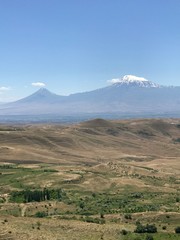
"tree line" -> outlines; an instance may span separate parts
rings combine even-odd
[[[50,200],[56,200],[61,201],[63,197],[67,196],[66,195],[65,192],[61,189],[49,189],[45,188],[42,190],[37,190],[31,191],[33,190],[14,191],[11,193],[10,200],[12,202],[25,202],[23,203],[32,202],[38,202]]]

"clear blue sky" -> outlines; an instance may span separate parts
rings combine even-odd
[[[39,89],[31,84],[39,82],[45,83],[47,88],[52,91],[63,95],[78,92],[87,91],[108,85],[107,80],[121,77],[126,74],[130,74],[142,77],[160,84],[169,85],[180,85],[180,0],[0,0],[0,101],[8,101],[23,97]]]

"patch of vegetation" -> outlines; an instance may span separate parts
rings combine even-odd
[[[106,130],[106,133],[113,136],[118,136],[119,132],[118,130],[117,132],[117,129],[110,128]]]
[[[45,169],[42,171],[47,172],[60,172],[58,170],[52,169]]]
[[[2,164],[1,166],[0,164],[0,169],[12,169],[17,168],[17,166],[13,164]]]
[[[82,217],[82,221],[90,223],[103,224],[105,224],[105,219],[99,218],[95,218],[87,216],[83,218]]]
[[[136,233],[156,233],[157,231],[157,226],[156,228],[155,224],[151,224],[143,225],[140,223],[138,223],[136,229],[133,231]]]
[[[56,200],[61,201],[66,195],[66,194],[63,190],[59,189],[49,189],[45,188],[42,190],[35,190],[33,191],[29,190],[17,191],[13,191],[10,196],[10,201],[13,202],[20,203],[35,202],[39,202],[49,200]]]
[[[139,129],[138,134],[141,135],[145,137],[151,137],[155,135],[153,133],[149,131],[144,129],[145,130],[140,130]]]
[[[154,237],[151,235],[147,235],[145,239],[146,240],[154,240]]]
[[[121,232],[122,235],[127,235],[128,233],[129,232],[125,229],[122,229]]]
[[[180,234],[180,226],[179,226],[175,228],[175,233]]]
[[[132,219],[132,215],[130,214],[125,214],[124,217],[125,219],[130,220]]]
[[[48,216],[48,213],[43,211],[40,212],[39,210],[38,212],[36,212],[34,216],[39,218],[43,218]]]

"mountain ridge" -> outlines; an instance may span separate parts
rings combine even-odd
[[[85,114],[104,113],[128,113],[141,114],[150,112],[154,114],[163,113],[180,112],[180,87],[164,86],[154,83],[143,78],[133,79],[131,75],[125,75],[124,78],[118,79],[114,83],[109,86],[91,91],[72,94],[68,96],[62,96],[51,92],[45,88],[41,88],[34,93],[24,98],[14,102],[8,103],[0,107],[0,115],[16,115],[60,114],[67,114],[69,115],[79,113]]]

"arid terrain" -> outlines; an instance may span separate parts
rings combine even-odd
[[[179,234],[175,233],[175,228],[180,227],[180,119],[155,119],[107,121],[102,119],[97,119],[73,125],[44,124],[28,125],[0,125],[0,239],[20,239],[85,240],[113,240],[117,239],[128,240],[158,240],[179,239]],[[138,225],[155,224],[157,233],[133,233]]]

